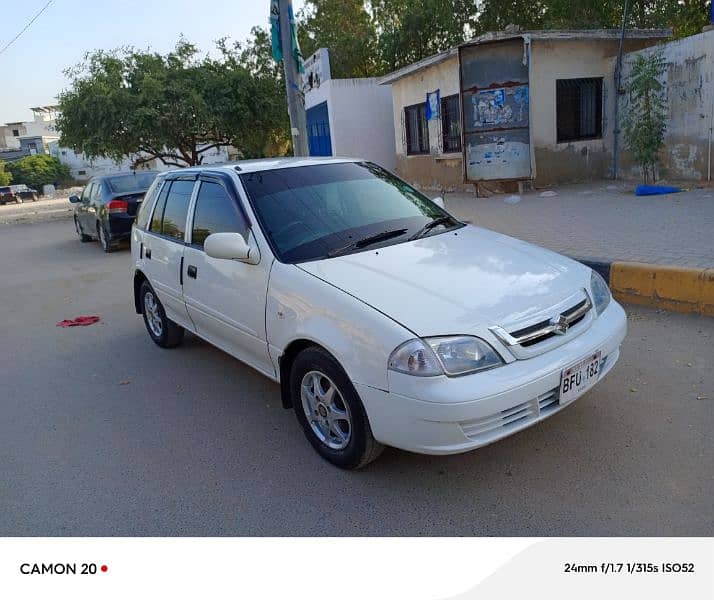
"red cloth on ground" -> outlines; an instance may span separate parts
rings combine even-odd
[[[70,319],[61,321],[56,324],[57,327],[66,327],[85,326],[90,325],[96,323],[101,320],[99,316],[79,316],[74,319]]]

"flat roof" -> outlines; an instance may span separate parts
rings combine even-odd
[[[500,31],[496,32],[488,32],[466,41],[459,45],[396,70],[377,79],[377,84],[382,85],[390,83],[445,61],[457,55],[460,47],[473,46],[486,43],[526,37],[533,40],[577,41],[600,40],[618,40],[621,34],[621,29],[586,29],[584,30],[532,30],[513,32]],[[671,37],[673,29],[627,29],[625,35],[626,39],[649,39],[656,40]]]

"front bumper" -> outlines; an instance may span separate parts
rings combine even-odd
[[[461,377],[446,377],[420,378],[389,371],[389,392],[354,383],[363,401],[375,438],[382,443],[410,451],[427,454],[455,454],[481,447],[526,428],[554,414],[571,403],[559,405],[560,371],[591,353],[601,350],[603,363],[598,381],[608,373],[619,358],[619,347],[626,334],[626,316],[622,307],[613,300],[603,314],[595,320],[589,329],[571,341],[553,350],[526,360],[520,360],[489,371]]]

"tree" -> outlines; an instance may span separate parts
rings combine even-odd
[[[5,170],[5,163],[0,160],[0,186],[5,186],[9,185],[12,181],[12,174]]]
[[[335,78],[369,77],[378,73],[377,47],[377,34],[374,22],[366,9],[364,0],[306,0],[304,8],[299,13],[298,37],[303,56],[307,57],[322,47],[328,48],[330,55],[331,76]]]
[[[38,154],[24,157],[7,165],[8,169],[12,175],[12,179],[15,184],[24,184],[41,192],[43,185],[50,184],[57,185],[62,182],[70,179],[71,175],[68,167],[60,162],[57,158],[46,154]]]
[[[666,128],[667,108],[663,85],[660,80],[667,66],[660,51],[645,55],[639,54],[630,65],[630,73],[627,84],[627,90],[629,101],[623,124],[625,141],[635,160],[642,168],[643,182],[646,183],[651,172],[653,182],[656,178],[655,168],[659,150],[662,145]]]
[[[477,4],[475,0],[372,0],[371,5],[378,34],[378,45],[381,68],[386,71],[394,70],[455,46],[462,42],[474,32],[477,25]]]
[[[200,56],[197,47],[182,39],[167,55],[126,48],[109,52],[97,51],[87,55],[84,62],[67,71],[72,87],[59,96],[60,115],[57,120],[61,144],[85,153],[89,158],[108,157],[118,160],[136,154],[135,165],[157,159],[170,166],[201,165],[206,152],[218,147],[233,146],[245,157],[262,156],[275,138],[286,134],[284,91],[274,73],[261,63],[261,34],[254,32],[258,37],[244,45],[229,46],[225,39],[218,42],[218,57]]]

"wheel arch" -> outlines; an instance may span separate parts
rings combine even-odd
[[[311,347],[316,347],[326,352],[344,369],[333,353],[319,343],[314,340],[306,338],[299,338],[290,342],[278,359],[281,395],[282,406],[287,409],[293,408],[293,405],[290,392],[290,373],[296,357],[305,349]]]
[[[144,281],[148,282],[148,278],[143,274],[143,272],[137,269],[134,274],[133,284],[134,292],[134,298],[135,310],[137,314],[143,314],[143,307],[139,297],[140,288]]]

